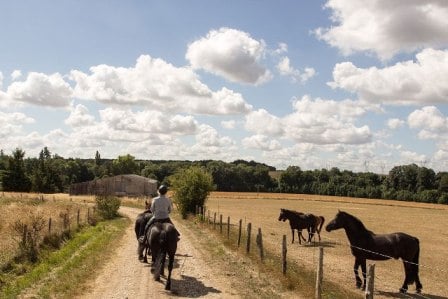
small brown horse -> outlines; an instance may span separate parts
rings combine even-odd
[[[307,240],[303,237],[302,233],[302,229],[306,229],[308,232],[308,241],[310,244],[315,232],[318,236],[320,242],[321,240],[320,233],[325,220],[324,216],[318,216],[311,214],[304,214],[304,213],[286,209],[280,209],[280,214],[278,220],[283,221],[289,220],[290,225],[292,234],[292,243],[294,243],[294,230],[298,231],[299,244],[301,244],[301,238],[306,242]]]

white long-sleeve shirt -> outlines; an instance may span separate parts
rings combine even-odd
[[[169,218],[169,215],[172,209],[172,203],[170,199],[164,195],[160,195],[152,200],[151,206],[151,210],[155,219],[164,219]]]

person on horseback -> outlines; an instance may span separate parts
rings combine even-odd
[[[153,223],[158,222],[168,222],[174,225],[169,217],[173,207],[170,199],[166,195],[168,189],[166,185],[161,185],[158,190],[159,196],[154,198],[152,201],[150,209],[153,215],[147,223],[145,227],[145,232],[150,228]],[[180,236],[179,232],[176,233]]]

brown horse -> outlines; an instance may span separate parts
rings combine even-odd
[[[344,229],[351,246],[351,250],[352,254],[355,258],[354,270],[356,283],[356,287],[364,289],[366,284],[366,260],[387,260],[392,258],[397,259],[401,258],[403,262],[405,273],[405,278],[402,287],[398,290],[403,293],[407,292],[409,284],[415,283],[417,293],[421,293],[422,287],[418,274],[419,268],[419,256],[420,248],[418,239],[405,233],[399,232],[388,234],[376,234],[366,228],[362,222],[357,218],[343,211],[339,211],[331,222],[325,227],[328,232],[339,229]],[[358,268],[361,267],[363,275],[364,281],[358,276]]]
[[[320,233],[325,220],[324,216],[318,216],[311,214],[304,214],[304,213],[286,209],[280,209],[280,214],[278,220],[283,221],[289,220],[290,225],[292,234],[292,243],[294,243],[294,230],[298,231],[299,244],[301,244],[301,238],[306,242],[307,240],[303,237],[302,233],[302,229],[306,229],[308,232],[308,241],[310,244],[315,232],[318,236],[320,242],[321,240]]]
[[[173,224],[169,222],[155,222],[146,233],[152,255],[152,262],[151,269],[153,272],[154,280],[160,281],[160,276],[164,274],[164,270],[166,257],[168,254],[168,274],[165,289],[170,291],[171,287],[171,274],[173,267],[175,254],[177,249],[178,233]]]

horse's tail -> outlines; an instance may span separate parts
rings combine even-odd
[[[317,216],[320,218],[320,222],[319,226],[317,230],[318,233],[320,233],[325,221],[325,218],[322,216]]]

